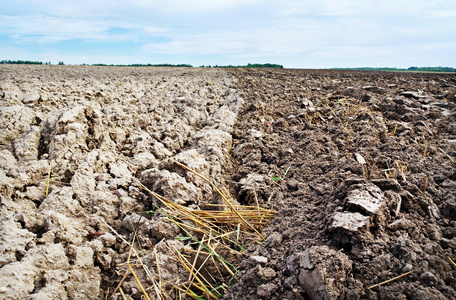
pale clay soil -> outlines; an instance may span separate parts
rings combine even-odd
[[[161,204],[139,187],[139,181],[155,192],[183,206],[199,209],[216,198],[208,184],[170,162],[170,157],[192,168],[231,195],[242,205],[257,205],[277,211],[276,217],[261,233],[267,238],[263,243],[250,246],[233,260],[239,272],[223,299],[456,299],[456,268],[449,259],[456,260],[456,76],[452,74],[388,73],[317,70],[273,70],[67,66],[30,66],[0,65],[0,299],[107,299],[123,277],[130,249],[126,242],[133,239],[132,220],[141,224],[140,244],[144,252],[157,251],[163,262],[161,277],[166,281],[183,275],[176,262],[164,249],[155,246],[164,241],[181,250],[187,246],[181,229],[161,214],[139,215]],[[135,299],[142,298],[135,278],[128,276],[122,286],[125,293]],[[408,272],[402,279],[368,289],[373,285]],[[122,299],[118,291],[112,298]]]

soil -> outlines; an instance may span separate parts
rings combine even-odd
[[[185,277],[175,261],[159,245],[164,241],[177,249],[185,249],[182,233],[177,226],[159,214],[141,218],[141,212],[153,210],[161,204],[139,187],[138,182],[181,205],[199,209],[216,198],[207,183],[170,163],[169,157],[187,165],[230,193],[242,205],[259,205],[276,211],[276,217],[261,233],[267,238],[263,243],[252,245],[237,259],[237,280],[224,295],[224,299],[456,299],[456,267],[451,261],[456,259],[456,76],[451,74],[364,72],[329,70],[150,68],[127,68],[80,66],[23,66],[1,65],[0,79],[0,299],[103,299],[110,297],[123,276],[130,249],[126,240],[132,240],[134,233],[131,224],[141,224],[140,240],[143,250],[162,258],[162,280]],[[123,291],[136,300],[142,297],[134,277],[128,276],[123,283]],[[403,274],[401,278],[375,286]],[[113,299],[123,299],[117,291]]]
[[[238,79],[237,88],[242,91],[245,102],[233,131],[233,157],[237,169],[233,176],[234,187],[238,200],[244,204],[253,203],[255,195],[244,191],[236,183],[252,174],[260,174],[265,180],[257,185],[256,196],[261,204],[275,209],[279,214],[263,232],[269,237],[262,245],[249,249],[250,255],[267,257],[267,263],[259,264],[253,260],[245,260],[241,265],[240,280],[229,292],[225,299],[456,299],[455,269],[448,258],[454,258],[456,247],[455,165],[456,149],[456,75],[357,72],[318,70],[238,70],[233,72]],[[369,289],[373,285],[410,271],[413,273],[390,283]],[[261,268],[272,268],[277,276],[262,279]]]

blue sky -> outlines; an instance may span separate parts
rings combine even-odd
[[[362,67],[456,66],[456,1],[452,0],[374,0],[286,0],[282,1],[258,0],[168,0],[164,1],[146,0],[86,0],[70,1],[62,0],[14,1],[0,0],[0,59],[50,61],[54,64],[61,60],[68,64],[96,63],[117,64],[146,63],[188,63],[195,66],[258,63],[275,63],[294,68]]]

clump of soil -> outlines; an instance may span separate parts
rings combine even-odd
[[[456,299],[456,269],[448,258],[455,259],[456,233],[455,163],[456,155],[456,79],[455,75],[299,70],[232,70],[239,79],[237,86],[242,91],[245,103],[234,129],[232,156],[238,169],[233,174],[234,193],[243,204],[259,203],[277,210],[278,215],[264,233],[269,236],[261,246],[248,248],[248,256],[264,256],[263,262],[248,259],[241,263],[239,281],[226,295],[227,299]],[[368,289],[374,285],[410,271],[411,273],[390,283]],[[254,190],[245,189],[243,182],[255,178]],[[271,276],[263,276],[266,269]]]

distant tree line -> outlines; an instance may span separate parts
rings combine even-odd
[[[126,67],[124,66],[131,67],[193,67],[192,65],[188,64],[92,64],[92,66],[113,66]]]
[[[47,62],[38,61],[20,60],[2,60],[1,62],[0,60],[0,64],[23,64],[40,65],[51,65],[51,61]],[[58,65],[64,65],[64,63],[63,61],[59,61]]]
[[[188,64],[103,64],[99,63],[101,64],[92,64],[92,66],[115,66],[126,67],[124,66],[131,67],[193,67],[192,65]],[[236,66],[232,65],[221,66],[217,65],[212,66],[210,65],[207,66],[203,65],[199,67],[212,68],[210,67],[219,68],[283,68],[283,66],[282,65],[266,63],[267,64],[250,64],[250,63],[247,65],[240,65]],[[85,65],[87,64],[82,64]]]
[[[264,64],[259,64],[257,63],[253,64],[249,63],[246,65],[240,65],[236,66],[232,65],[219,66],[217,65],[213,66],[207,65],[209,66],[205,66],[203,65],[199,67],[204,67],[208,68],[212,67],[217,68],[278,68],[282,69],[283,67],[283,65],[273,64],[268,63]]]
[[[20,60],[3,60],[2,59],[1,64],[28,64],[41,65],[44,63],[40,61],[36,61]],[[48,64],[47,62],[44,64]],[[50,65],[50,62],[49,63]]]
[[[189,64],[166,64],[168,63],[160,64],[105,64],[100,63],[96,64],[92,64],[92,66],[107,66],[130,67],[194,67]],[[253,64],[249,63],[246,65],[226,65],[218,66],[220,65],[210,66],[212,65],[205,66],[203,65],[199,67],[212,68],[210,67],[219,68],[278,68],[282,69],[283,65],[267,63],[263,64],[255,63]],[[27,64],[42,65],[44,64],[40,61],[16,60],[2,60],[0,64]],[[57,65],[64,65],[64,61],[59,61]],[[51,65],[51,61],[45,63],[47,65]],[[358,69],[369,69],[367,68],[355,68]],[[81,65],[90,65],[84,63]]]
[[[410,67],[406,69],[402,68],[391,68],[385,67],[381,68],[367,67],[361,67],[357,68],[333,68],[331,69],[346,70],[353,70],[374,71],[393,71],[391,72],[397,71],[402,72],[406,71],[419,72],[456,72],[456,68],[448,67]]]
[[[406,69],[404,68],[398,68],[384,67],[380,68],[370,67],[344,68],[330,68],[336,70],[352,70],[375,71],[390,71],[394,72],[397,71],[402,72],[406,71],[417,72],[456,72],[456,68],[448,67],[417,67],[413,66]],[[199,67],[206,68],[212,68],[210,67],[219,68],[277,68],[284,69],[283,65],[267,63],[263,64],[254,63],[254,64],[249,63],[246,65],[220,65],[222,66],[217,65],[213,66],[209,65],[205,66],[205,64]],[[92,64],[92,66],[98,66],[141,67],[194,67],[189,64],[103,64],[99,64]],[[42,61],[16,60],[1,60],[0,64],[14,64],[51,65],[51,61],[43,63]],[[64,65],[64,61],[59,61],[57,65]],[[81,65],[89,65],[85,63]]]
[[[456,68],[448,67],[411,67],[406,70],[413,71],[420,71],[437,72],[456,72]]]

